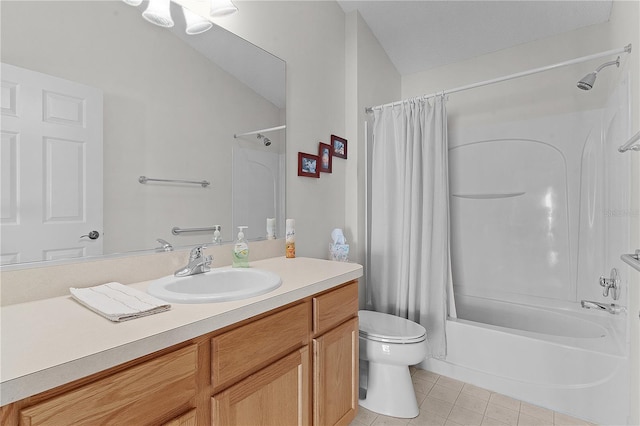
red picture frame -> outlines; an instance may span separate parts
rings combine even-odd
[[[298,176],[318,178],[320,177],[319,173],[319,159],[318,155],[311,154],[299,152],[298,155]]]
[[[320,142],[318,152],[319,161],[318,166],[319,171],[323,173],[332,173],[332,167],[333,149],[331,145],[324,143]]]
[[[333,149],[333,155],[340,158],[347,159],[347,140],[335,135],[331,135],[331,145]]]

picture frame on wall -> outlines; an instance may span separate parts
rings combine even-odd
[[[340,158],[347,159],[347,140],[335,135],[331,135],[331,145],[333,149],[333,155]]]
[[[320,177],[320,169],[319,171],[320,163],[319,156],[311,154],[299,152],[298,155],[298,176],[318,178]]]
[[[319,159],[319,171],[323,173],[332,173],[332,167],[333,149],[331,145],[324,143],[320,142],[319,145],[318,155]]]

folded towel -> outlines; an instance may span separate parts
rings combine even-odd
[[[158,299],[143,292],[116,282],[114,282],[88,288],[69,288],[73,298],[86,307],[114,322],[119,322],[133,319],[165,311],[170,309],[171,305],[162,300]]]

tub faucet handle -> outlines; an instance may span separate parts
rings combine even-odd
[[[609,290],[612,289],[612,297],[614,300],[618,300],[620,295],[620,280],[618,276],[618,272],[616,268],[612,268],[610,274],[610,278],[607,278],[601,275],[599,283],[603,288],[604,286],[603,295],[606,298],[609,294]]]

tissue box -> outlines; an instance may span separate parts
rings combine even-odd
[[[348,262],[349,246],[348,244],[330,244],[329,251],[329,260],[345,262]]]

